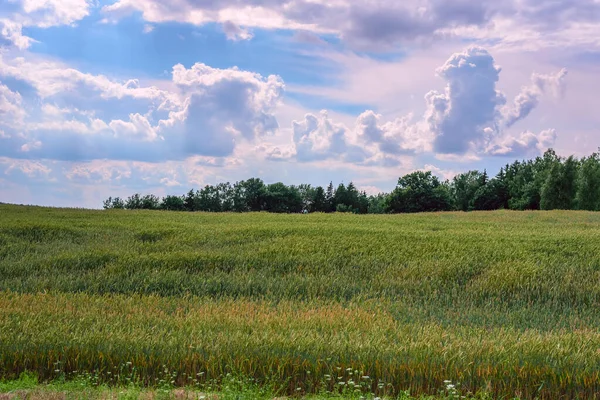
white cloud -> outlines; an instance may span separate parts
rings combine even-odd
[[[37,150],[41,148],[42,147],[42,143],[38,140],[35,140],[37,141],[29,142],[21,146],[21,151],[24,152],[29,152],[33,150]]]
[[[234,23],[230,21],[225,21],[222,25],[223,30],[225,34],[229,40],[237,41],[244,40],[249,40],[253,38],[253,34],[249,30],[242,28]]]
[[[497,132],[496,121],[498,117],[498,107],[504,105],[505,101],[503,94],[496,90],[496,84],[499,78],[500,68],[495,65],[493,57],[484,49],[479,47],[472,47],[463,52],[454,54],[445,64],[437,70],[437,74],[448,82],[444,94],[433,91],[426,95],[427,106],[426,119],[431,130],[435,135],[434,148],[437,153],[465,153],[473,146],[479,146],[485,138],[486,127]]]
[[[137,113],[129,115],[129,121],[115,120],[111,121],[108,125],[115,133],[117,137],[124,136],[129,136],[139,138],[145,141],[155,141],[158,137],[156,132],[156,128],[152,127],[147,118]]]
[[[0,6],[0,47],[7,42],[20,49],[26,49],[35,41],[21,33],[24,27],[32,27],[47,28],[56,26],[67,25],[73,26],[79,21],[90,14],[90,8],[94,5],[94,0],[8,0],[4,5]]]
[[[234,0],[213,1],[183,0],[176,2],[166,2],[158,0],[119,0],[102,8],[108,19],[117,20],[135,12],[141,12],[144,19],[152,23],[161,23],[173,21],[198,25],[213,23],[232,24],[238,28],[285,29],[334,34],[353,45],[370,49],[374,47],[387,48],[411,41],[424,42],[451,37],[476,39],[502,48],[522,48],[537,49],[544,46],[585,45],[600,45],[599,35],[600,27],[597,16],[600,11],[600,4],[595,0],[558,0],[548,3],[531,0],[504,2],[485,0],[475,2],[464,0],[409,0],[402,2],[383,0],[338,0],[334,1],[308,0],[253,0],[245,2]]]
[[[419,123],[415,124],[411,124],[412,115],[396,119],[392,121],[381,123],[382,116],[370,110],[360,114],[357,120],[355,130],[359,138],[361,138],[366,145],[373,144],[377,145],[378,151],[382,153],[396,155],[410,153],[419,153],[431,151],[431,136]]]
[[[26,114],[22,104],[22,96],[17,92],[12,91],[0,81],[0,124],[8,126],[15,126],[21,123]]]
[[[22,137],[12,137],[0,150],[1,154],[19,157],[61,159],[65,160],[124,159],[155,161],[184,158],[195,155],[226,157],[232,153],[237,145],[244,142],[252,143],[258,138],[276,132],[279,124],[273,112],[279,106],[284,89],[283,81],[277,76],[263,77],[259,74],[243,71],[237,68],[219,69],[198,63],[188,69],[181,65],[174,66],[170,91],[144,85],[135,79],[119,82],[102,75],[92,75],[52,62],[33,63],[21,58],[6,60],[0,54],[0,75],[14,77],[27,83],[37,91],[37,97],[30,99],[33,103],[41,103],[39,111],[26,122]],[[102,107],[114,106],[116,99],[141,111],[130,111],[125,118],[99,118],[94,110],[80,110],[81,103],[85,104],[89,97],[101,102]],[[23,113],[20,95],[0,86],[0,110]],[[123,114],[128,109],[117,109],[112,113]],[[57,106],[53,99],[59,99],[61,106]],[[106,114],[107,109],[101,109],[100,114]]]
[[[516,97],[512,107],[507,107],[504,111],[504,123],[506,127],[510,127],[520,120],[528,116],[533,109],[539,104],[540,97],[549,91],[557,97],[561,96],[564,92],[565,88],[565,80],[567,73],[567,69],[563,69],[554,75],[549,75],[533,74],[531,79],[532,81],[531,85],[523,87],[521,91]]]
[[[328,158],[341,155],[347,150],[346,135],[347,129],[342,125],[333,123],[329,118],[326,111],[322,111],[320,115],[316,116],[312,114],[306,114],[303,121],[293,121],[293,140],[297,158],[301,161],[310,161]]]
[[[422,169],[419,169],[422,171],[427,172],[425,171],[430,171],[436,176],[442,179],[443,180],[450,180],[457,175],[458,175],[458,171],[442,169],[434,165],[430,164],[425,164]]]
[[[162,107],[168,109],[175,106],[172,105],[180,102],[177,95],[158,88],[154,86],[141,86],[138,80],[131,80],[119,82],[102,75],[95,75],[82,72],[58,62],[44,60],[26,59],[22,57],[7,59],[0,52],[0,75],[19,79],[31,85],[37,92],[40,97],[46,98],[58,95],[84,96],[84,94],[99,96],[104,99],[122,99],[128,97],[136,99],[145,99],[154,101]]]
[[[71,25],[89,15],[90,8],[94,2],[91,0],[22,0],[21,3],[24,13],[28,15],[30,20],[27,25],[33,25],[44,28],[53,26],[64,25]]]
[[[9,175],[12,171],[18,171],[29,177],[43,176],[47,176],[51,172],[51,168],[43,163],[37,161],[23,160],[17,160],[1,157],[0,158],[0,165],[5,165],[6,167],[4,173],[5,175]]]
[[[553,146],[557,136],[555,129],[548,129],[536,134],[529,131],[522,132],[517,136],[506,135],[500,138],[490,145],[486,152],[491,155],[518,157],[526,155],[530,156],[539,154]]]
[[[19,23],[5,18],[0,18],[0,48],[4,44],[11,44],[22,50],[28,48],[34,41],[30,38],[22,34],[22,30],[23,26]]]

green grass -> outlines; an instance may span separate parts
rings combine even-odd
[[[0,205],[0,376],[10,380],[29,370],[47,382],[85,372],[97,377],[98,383],[117,386],[131,383],[153,387],[166,383],[199,388],[211,382],[218,387],[228,374],[252,378],[259,387],[272,386],[277,395],[335,392],[353,382],[362,394],[398,396],[405,389],[416,395],[438,393],[445,380],[460,382],[463,393],[488,393],[496,397],[547,398],[568,397],[591,398],[600,396],[600,214],[583,212],[529,212],[449,213],[387,216],[325,215],[222,214],[68,210]]]

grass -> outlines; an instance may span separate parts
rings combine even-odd
[[[397,216],[222,214],[68,210],[0,205],[0,377],[10,380],[29,370],[43,382],[75,379],[81,372],[95,376],[97,385],[158,387],[167,384],[177,387],[220,390],[229,375],[251,378],[258,388],[271,387],[274,395],[298,395],[355,390],[361,395],[398,396],[406,390],[416,395],[437,395],[447,379],[461,384],[461,394],[477,393],[506,398],[599,398],[600,390],[600,214],[583,212],[531,212],[447,213]]]

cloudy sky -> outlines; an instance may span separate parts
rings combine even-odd
[[[445,179],[465,170],[486,168],[492,174],[515,159],[535,157],[551,146],[563,155],[589,155],[600,146],[600,0],[170,0],[4,0],[0,2],[0,202],[64,206],[101,207],[103,198],[135,193],[178,194],[209,184],[258,176],[268,182],[326,184],[352,181],[369,193],[392,190],[399,176],[424,168]]]

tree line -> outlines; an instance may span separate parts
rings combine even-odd
[[[543,155],[531,160],[516,161],[503,167],[495,177],[490,178],[486,171],[473,170],[457,175],[451,180],[442,181],[429,171],[417,171],[399,178],[396,188],[390,193],[371,195],[359,190],[351,181],[348,185],[340,184],[336,187],[331,182],[326,188],[305,184],[288,186],[282,183],[265,184],[260,178],[254,178],[234,183],[221,183],[217,185],[208,185],[199,190],[192,190],[181,196],[170,195],[162,198],[152,195],[134,194],[126,199],[109,197],[104,203],[104,209],[138,209],[217,212],[253,212],[264,211],[278,213],[329,212],[350,212],[359,214],[410,213],[416,212],[493,210],[498,209],[525,210],[600,210],[600,155],[596,153],[580,159],[571,156],[567,158],[559,156],[550,148]]]

